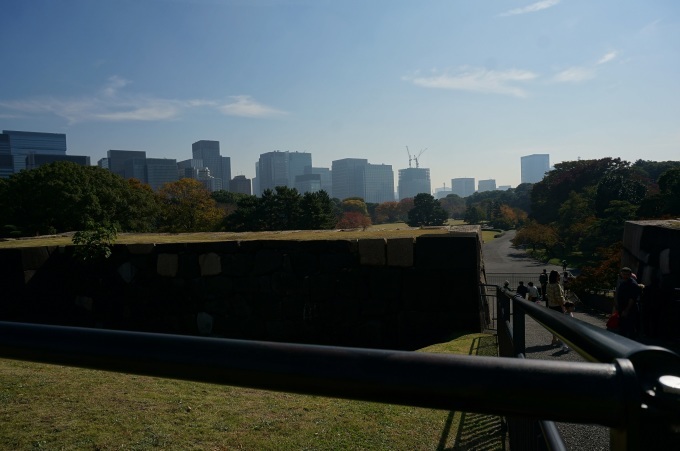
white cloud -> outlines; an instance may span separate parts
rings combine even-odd
[[[112,97],[116,95],[119,89],[124,87],[131,82],[118,76],[114,75],[108,79],[108,83],[102,90],[103,94],[108,97]]]
[[[0,100],[0,107],[10,111],[1,113],[5,118],[14,113],[31,114],[52,114],[65,118],[70,123],[97,121],[163,121],[176,119],[189,109],[206,108],[216,109],[224,114],[251,117],[266,117],[285,113],[254,101],[250,96],[235,96],[233,103],[223,104],[213,100],[199,99],[182,100],[157,98],[139,95],[123,94],[119,91],[132,82],[117,76],[111,76],[97,95],[91,97],[65,98],[46,97],[9,101]]]
[[[604,55],[597,63],[598,64],[604,64],[613,60],[617,57],[617,52],[615,51],[611,51]]]
[[[510,95],[518,97],[526,97],[526,92],[521,88],[514,85],[512,83],[527,82],[537,78],[537,75],[529,71],[513,69],[504,71],[497,71],[478,68],[463,68],[455,74],[444,74],[427,77],[405,78],[416,85],[424,87],[442,89],[460,90]]]
[[[584,81],[595,77],[595,72],[591,69],[580,67],[571,67],[556,74],[553,78],[554,81],[559,82],[568,82],[575,83]]]
[[[510,10],[500,14],[500,16],[507,16],[518,15],[540,11],[551,7],[555,6],[560,3],[560,0],[543,0],[523,7]]]
[[[222,105],[217,108],[225,115],[247,117],[268,117],[285,114],[287,113],[259,103],[255,101],[249,95],[241,95],[237,96],[232,96],[233,102]]]

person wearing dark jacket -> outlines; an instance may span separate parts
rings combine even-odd
[[[517,294],[521,295],[525,300],[528,292],[529,291],[527,286],[525,286],[523,281],[520,281],[518,286],[516,290]]]

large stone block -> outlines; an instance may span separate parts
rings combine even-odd
[[[386,239],[362,239],[358,241],[358,249],[361,265],[382,266],[386,263]]]
[[[199,257],[199,263],[201,276],[207,276],[216,275],[220,274],[222,269],[220,256],[217,253],[211,252],[209,253],[201,254]]]
[[[155,244],[151,243],[146,244],[132,244],[126,245],[127,249],[130,254],[137,255],[142,255],[151,254],[155,248]]]
[[[164,253],[158,255],[157,260],[157,274],[164,277],[174,277],[177,275],[179,266],[179,256],[176,254],[168,254]]]
[[[478,234],[471,233],[466,235],[464,234],[456,235],[452,234],[442,235],[425,235],[416,238],[415,249],[415,266],[421,269],[448,269],[453,270],[463,268],[474,268],[478,271],[481,267],[481,245]]]
[[[21,248],[23,270],[33,270],[38,269],[49,259],[50,253],[48,247],[38,247],[34,248]]]
[[[387,239],[387,265],[391,266],[408,267],[413,266],[414,260],[414,238],[394,238],[392,239]]]

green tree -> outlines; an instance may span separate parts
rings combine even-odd
[[[466,208],[466,204],[465,199],[455,194],[448,194],[445,198],[439,199],[440,204],[447,213],[449,217],[453,218],[462,219],[464,216]]]
[[[613,201],[626,201],[634,205],[639,205],[644,198],[647,190],[646,186],[638,179],[633,178],[632,171],[622,168],[608,173],[601,177],[597,185],[595,200],[595,209],[598,216],[604,216],[606,208],[609,208]]]
[[[183,178],[177,181],[164,184],[160,189],[158,193],[160,199],[162,215],[162,229],[171,232],[199,232],[216,230],[223,217],[222,213],[208,191],[197,179]]]
[[[628,163],[618,158],[604,158],[599,160],[587,160],[569,161],[556,164],[554,169],[545,176],[543,180],[533,185],[531,192],[531,211],[534,218],[543,224],[547,224],[559,220],[559,207],[565,202],[572,191],[579,193],[587,188],[596,186],[603,176],[618,169],[627,167]]]
[[[302,215],[300,228],[304,230],[311,230],[330,229],[334,228],[337,221],[334,210],[334,205],[326,191],[322,190],[314,193],[307,192],[303,194],[300,204]]]
[[[157,210],[156,197],[151,191],[136,185],[109,171],[98,167],[84,166],[69,162],[57,162],[12,175],[3,185],[4,196],[0,201],[0,208],[4,225],[11,225],[17,234],[27,236],[85,229],[89,223],[115,225],[122,231],[145,231],[155,227]]]
[[[414,208],[409,211],[407,224],[412,227],[419,226],[439,226],[445,224],[448,218],[447,214],[436,199],[432,195],[425,193],[420,193],[415,196],[414,201]]]
[[[464,216],[464,221],[468,224],[480,224],[485,218],[485,214],[481,207],[474,205],[469,205],[466,209]]]
[[[277,186],[274,191],[268,189],[263,192],[258,207],[260,210],[259,215],[263,221],[263,230],[275,231],[276,230],[290,230],[299,229],[302,212],[300,203],[301,197],[296,189],[283,186]]]

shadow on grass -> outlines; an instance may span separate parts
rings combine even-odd
[[[487,450],[506,450],[506,429],[502,418],[498,416],[473,413],[450,411],[443,429],[437,449],[438,451]],[[475,338],[470,346],[469,355],[490,356],[498,356],[497,336],[490,335],[488,336]],[[457,421],[456,434],[452,446],[446,447],[455,419]]]

